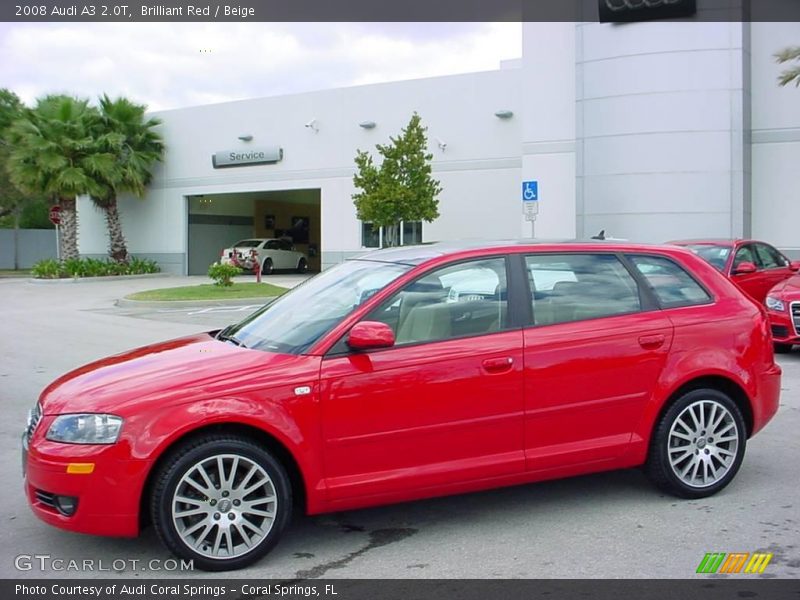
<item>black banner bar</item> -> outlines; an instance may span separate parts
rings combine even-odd
[[[398,0],[394,1],[380,0],[4,0],[0,5],[0,21],[13,22],[266,22],[479,22],[502,21],[553,22],[627,22],[657,19],[731,22],[742,21],[800,21],[800,0]]]
[[[696,580],[374,580],[310,580],[282,581],[242,579],[75,579],[49,580],[1,580],[0,595],[3,599],[54,600],[257,600],[456,600],[560,600],[564,599],[597,600],[734,600],[743,599],[766,600],[796,600],[800,595],[800,580],[772,580],[732,577],[727,579],[700,578]]]

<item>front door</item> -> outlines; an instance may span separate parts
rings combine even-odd
[[[360,353],[349,352],[343,341],[336,345],[323,362],[321,371],[324,451],[326,486],[331,500],[370,495],[414,496],[419,490],[524,471],[522,421],[523,397],[522,331],[509,323],[506,258],[496,257],[441,267],[413,282],[364,319],[388,323],[395,332],[396,344],[392,348]]]

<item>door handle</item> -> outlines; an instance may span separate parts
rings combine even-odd
[[[512,357],[505,357],[503,358],[499,358],[487,359],[482,362],[482,365],[485,371],[492,374],[506,372],[512,369],[514,361]]]
[[[641,347],[645,349],[656,349],[662,346],[666,340],[666,337],[662,334],[655,334],[653,335],[648,335],[639,337],[638,340]]]

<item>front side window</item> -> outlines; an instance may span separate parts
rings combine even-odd
[[[664,257],[646,256],[628,256],[629,260],[639,271],[647,281],[662,307],[667,308],[704,304],[711,301],[711,297],[688,272],[672,261]]]
[[[748,262],[756,265],[757,261],[755,255],[751,246],[747,245],[740,248],[737,251],[734,257],[733,265],[733,269],[735,269],[745,262]]]
[[[412,268],[407,265],[361,260],[351,260],[329,269],[314,277],[257,311],[240,323],[225,330],[225,337],[233,339],[247,348],[291,354],[302,354],[366,300]]]
[[[397,345],[426,342],[481,335],[502,331],[508,327],[506,264],[505,258],[492,258],[461,263],[439,269],[413,282],[370,314],[365,320],[387,323],[394,331]]]
[[[774,248],[766,244],[758,243],[759,244],[754,244],[755,250],[761,266],[766,269],[782,268],[788,266],[788,260]]]
[[[538,326],[564,323],[631,313],[641,310],[641,303],[637,284],[616,256],[599,254],[565,254],[561,255],[532,255],[525,258],[533,300],[534,324]]]

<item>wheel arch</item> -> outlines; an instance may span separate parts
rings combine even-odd
[[[671,392],[661,406],[650,426],[648,440],[652,440],[653,433],[658,424],[669,409],[680,397],[693,390],[700,389],[712,389],[722,392],[732,399],[741,412],[745,422],[747,438],[752,435],[754,424],[754,416],[751,401],[743,386],[729,377],[716,374],[698,376],[684,382]]]
[[[295,457],[286,445],[270,433],[252,425],[236,422],[224,422],[207,424],[185,432],[171,441],[160,452],[148,471],[139,499],[139,523],[141,528],[150,522],[148,503],[154,481],[155,475],[159,469],[169,458],[173,450],[181,444],[208,434],[218,434],[239,435],[257,443],[273,454],[285,468],[291,484],[293,503],[302,508],[305,513],[307,509],[307,488],[300,465]]]

